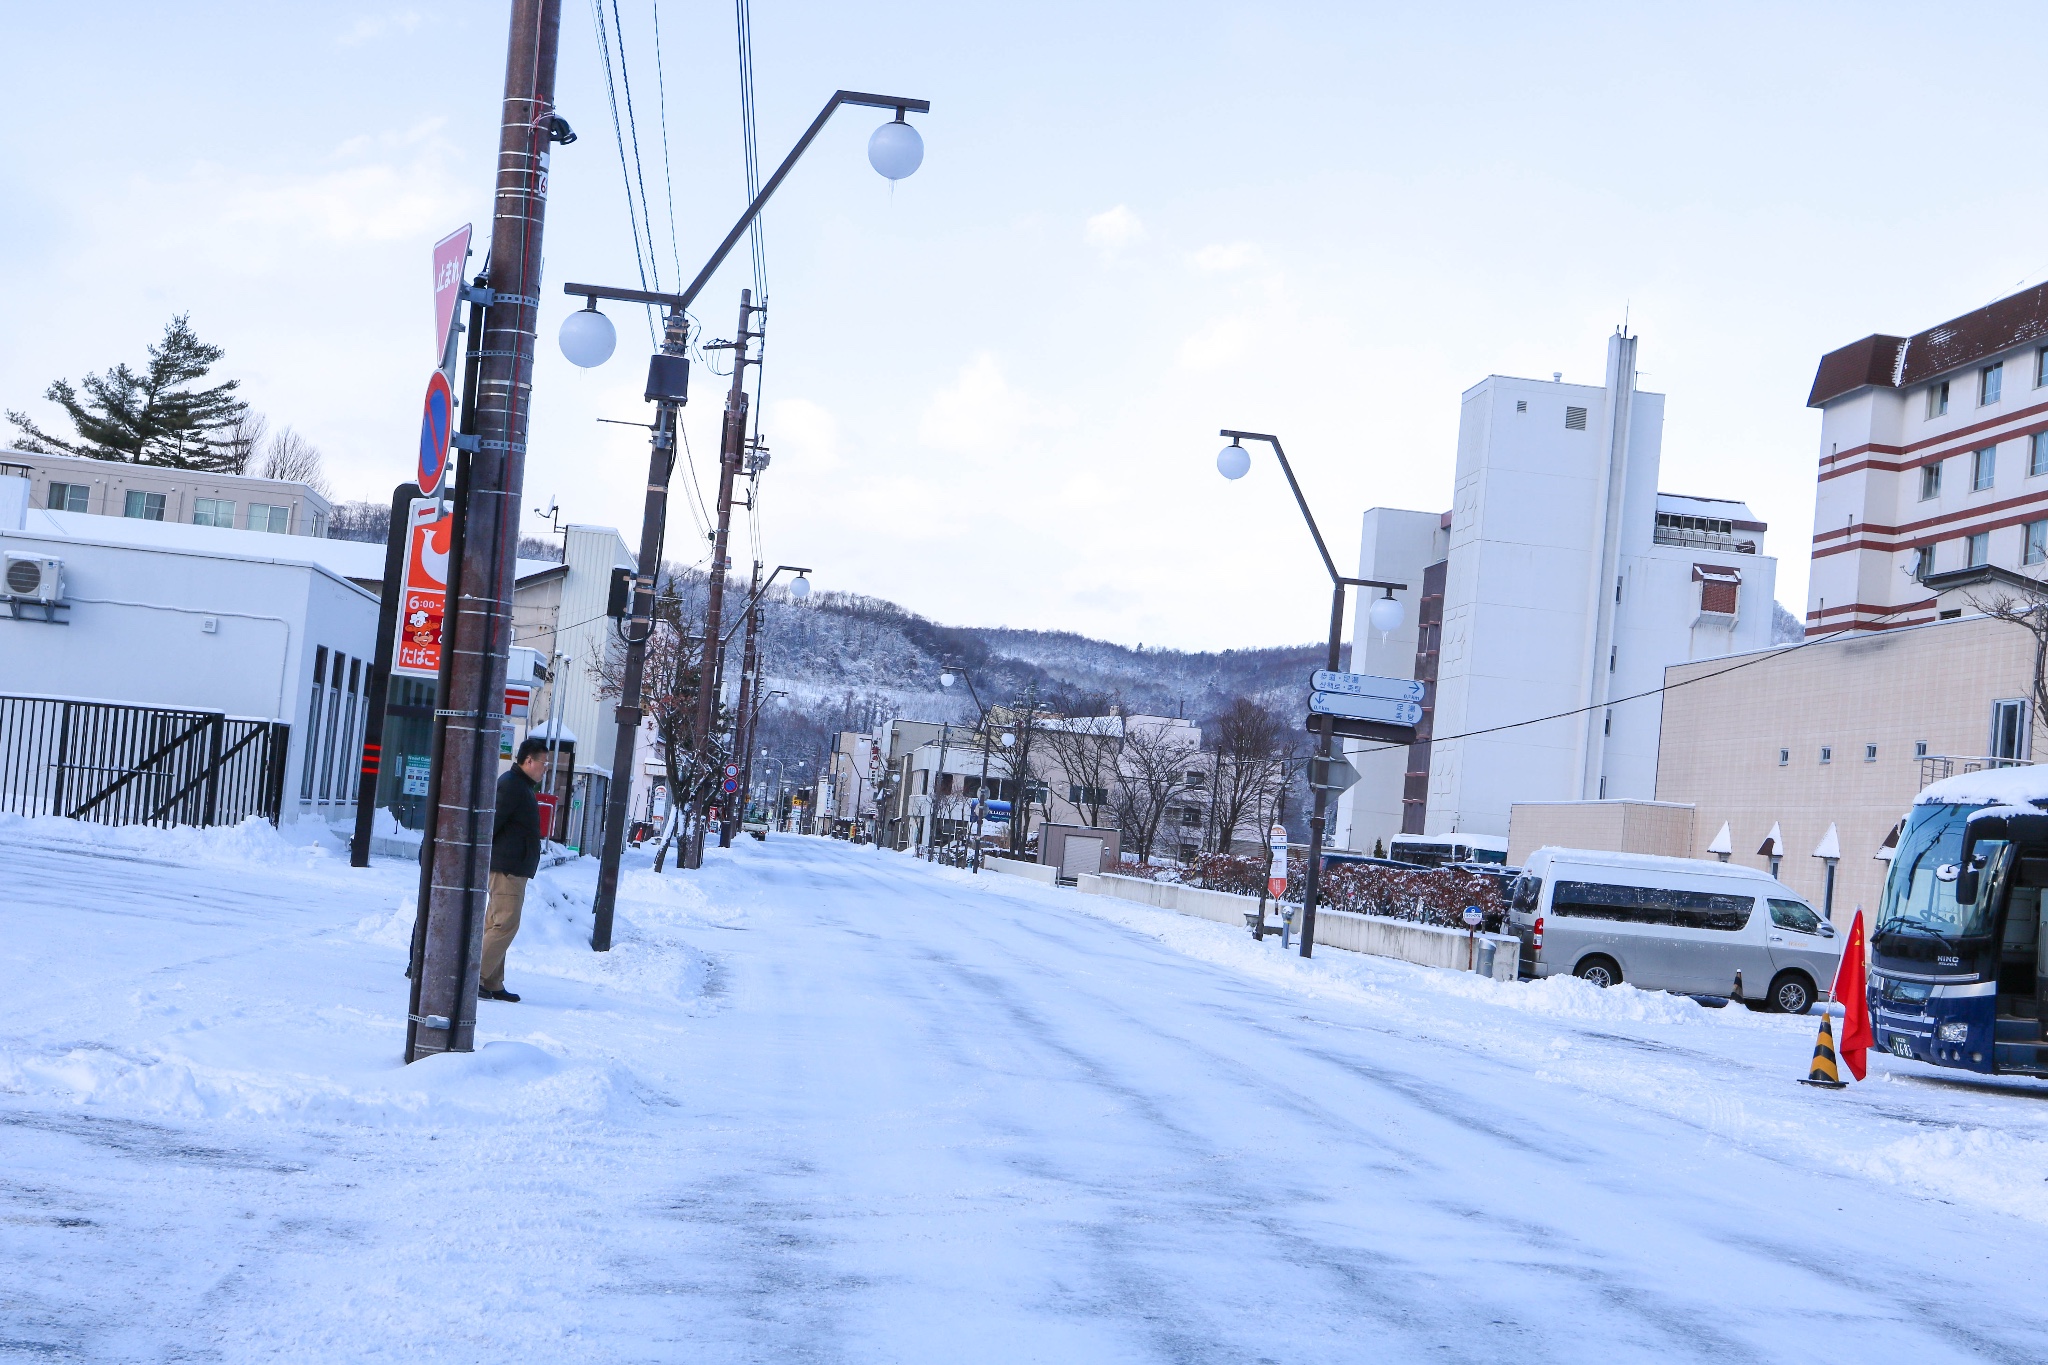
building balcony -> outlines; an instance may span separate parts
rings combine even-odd
[[[1758,554],[1757,542],[1753,539],[1734,534],[1664,526],[1654,528],[1653,543],[1660,545],[1716,550],[1726,553]]]

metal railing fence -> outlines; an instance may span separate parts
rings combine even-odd
[[[281,812],[289,727],[278,721],[230,718],[220,713],[48,698],[0,696],[0,812],[29,816],[56,815],[111,825],[144,824],[161,826],[233,824],[258,814],[276,824]]]

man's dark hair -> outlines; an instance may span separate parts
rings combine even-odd
[[[522,764],[531,757],[537,754],[545,754],[548,750],[548,741],[542,738],[528,737],[520,745],[515,756],[515,764]]]

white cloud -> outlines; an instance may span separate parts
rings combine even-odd
[[[1238,242],[1226,244],[1211,244],[1189,254],[1187,260],[1191,268],[1203,273],[1221,273],[1246,269],[1261,261],[1263,253],[1252,243]]]
[[[416,12],[408,11],[358,17],[352,26],[338,38],[338,45],[348,47],[375,41],[393,33],[411,33],[421,25],[422,17]]]
[[[1200,371],[1224,369],[1247,358],[1253,326],[1248,320],[1240,317],[1225,317],[1210,321],[1182,340],[1177,352],[1177,359],[1184,368]]]
[[[772,454],[778,462],[787,462],[787,468],[799,471],[797,477],[838,467],[841,462],[839,422],[831,411],[807,399],[789,398],[771,404],[764,432]]]
[[[1136,214],[1126,206],[1121,204],[1086,219],[1084,235],[1087,241],[1107,257],[1145,240],[1146,233],[1143,225]]]
[[[962,367],[953,385],[936,392],[927,406],[919,427],[920,438],[928,445],[962,454],[988,453],[1012,447],[1027,417],[1028,405],[1024,397],[1008,384],[994,355],[983,351]]]

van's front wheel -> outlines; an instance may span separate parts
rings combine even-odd
[[[1813,987],[1804,975],[1795,971],[1788,970],[1779,974],[1772,983],[1769,996],[1770,1006],[1774,1011],[1797,1015],[1805,1015],[1813,1004],[1814,994]]]
[[[1579,963],[1575,973],[1578,977],[1602,988],[1622,983],[1622,976],[1618,964],[1611,959],[1603,956],[1591,956]]]

